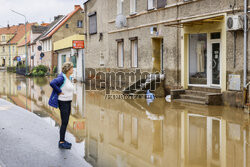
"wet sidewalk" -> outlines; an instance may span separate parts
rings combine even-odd
[[[80,167],[89,166],[84,160],[84,158],[79,156],[74,145],[72,146],[71,150],[62,150],[58,148],[59,133],[57,128],[51,126],[39,117],[34,114],[7,101],[0,99],[0,167],[24,167],[22,166],[29,167],[65,167]]]

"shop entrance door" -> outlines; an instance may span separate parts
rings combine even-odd
[[[219,41],[212,41],[210,47],[211,45],[211,56],[210,67],[209,65],[210,69],[211,79],[211,84],[209,84],[213,87],[214,86],[220,86],[220,77],[221,79],[220,74],[221,74],[220,71],[220,47],[221,45]]]
[[[221,84],[220,85],[221,73],[221,53],[220,55],[221,50],[220,31],[215,33],[191,34],[189,36],[189,86],[211,87],[219,88]]]

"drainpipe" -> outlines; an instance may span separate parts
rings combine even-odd
[[[247,81],[247,58],[248,42],[248,21],[247,14],[248,4],[248,0],[244,0],[244,84],[243,82],[244,86],[245,87],[246,87]]]

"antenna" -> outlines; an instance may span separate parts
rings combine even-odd
[[[117,14],[116,21],[116,27],[119,28],[126,27],[127,25],[127,21],[126,16],[125,16],[121,14],[119,14],[118,16]]]

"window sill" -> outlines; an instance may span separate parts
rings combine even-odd
[[[96,32],[94,33],[89,33],[89,35],[94,35],[98,33]]]
[[[137,15],[137,12],[133,12],[135,13],[130,13],[130,16],[134,16]]]
[[[147,11],[152,11],[157,9],[154,7],[155,8],[147,9]]]

